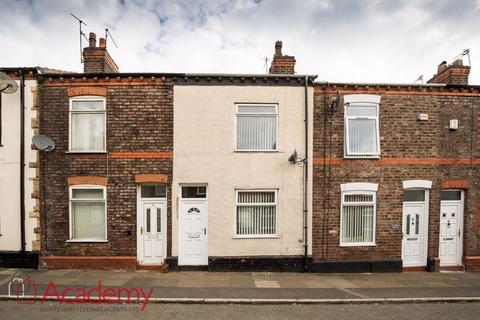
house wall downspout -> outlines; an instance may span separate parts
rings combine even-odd
[[[21,252],[25,252],[25,140],[25,78],[24,71],[20,69],[20,135],[20,218]]]
[[[308,244],[309,246],[308,239],[308,146],[309,148],[308,141],[308,136],[309,132],[308,127],[308,83],[309,77],[305,75],[305,121],[304,119],[305,127],[305,146],[304,169],[304,190],[303,213],[303,218],[304,224],[303,228],[304,236],[304,271],[308,271]]]

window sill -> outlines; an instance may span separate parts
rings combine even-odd
[[[361,160],[366,160],[370,159],[372,160],[376,160],[380,159],[380,157],[379,155],[373,156],[349,156],[345,155],[344,158],[344,159]]]
[[[106,239],[74,239],[70,239],[65,241],[68,243],[106,243],[109,241]]]
[[[233,239],[276,239],[281,238],[281,235],[277,235],[279,234],[275,235],[236,235],[231,238]]]
[[[375,247],[377,246],[376,243],[346,243],[342,244],[342,243],[338,246],[343,247]]]
[[[64,153],[69,154],[106,154],[109,152],[107,151],[67,151]]]
[[[281,151],[277,150],[234,150],[235,153],[278,153]]]

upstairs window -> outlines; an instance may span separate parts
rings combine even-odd
[[[379,123],[379,107],[380,97],[371,95],[348,95],[344,97],[345,101],[345,157],[350,158],[378,158],[380,154]]]
[[[245,105],[236,105],[236,151],[277,151],[277,118],[278,114],[277,105]]]
[[[94,97],[85,97],[83,98],[72,98],[70,101],[70,151],[81,152],[102,152],[106,150],[106,123],[105,100],[104,98]]]

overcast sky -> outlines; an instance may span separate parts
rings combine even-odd
[[[449,62],[466,48],[471,50],[471,84],[480,84],[480,0],[433,0],[429,1],[359,0],[244,0],[234,1],[114,0],[110,1],[88,0],[24,0],[16,1],[0,0],[0,66],[42,66],[78,72],[82,71],[79,52],[78,24],[70,15],[71,11],[87,23],[84,32],[96,32],[98,38],[109,28],[119,47],[115,48],[111,41],[106,46],[122,72],[170,72],[265,73],[265,57],[272,58],[275,40],[283,40],[284,54],[295,55],[297,62],[296,71],[301,74],[317,74],[319,80],[349,82],[378,82],[411,83],[421,74],[427,81],[436,71],[437,65],[443,60]]]

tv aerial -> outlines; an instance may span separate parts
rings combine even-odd
[[[88,39],[85,34],[82,30],[82,23],[86,28],[87,24],[86,23],[72,13],[69,14],[76,19],[79,23],[79,33],[80,55],[80,59],[82,64],[84,62],[82,52],[83,48],[82,39],[82,35],[88,42]]]
[[[471,66],[470,53],[470,49],[465,49],[461,52],[463,53],[458,54],[457,56],[452,59],[455,60],[459,58],[464,58],[462,57],[467,56],[468,60],[468,65]]]
[[[0,72],[0,93],[11,94],[17,91],[19,87],[16,81],[10,78],[6,73],[2,72]]]
[[[41,151],[44,151],[49,152],[54,150],[55,148],[55,144],[53,140],[47,136],[45,135],[34,135],[32,138],[32,142],[37,149]]]
[[[106,28],[105,31],[105,43],[107,43],[108,36],[110,36],[110,38],[112,41],[115,47],[118,48],[118,46],[113,38],[113,37],[108,28]]]
[[[423,77],[423,75],[421,75],[412,83],[416,83],[421,82],[419,83],[424,84]]]

